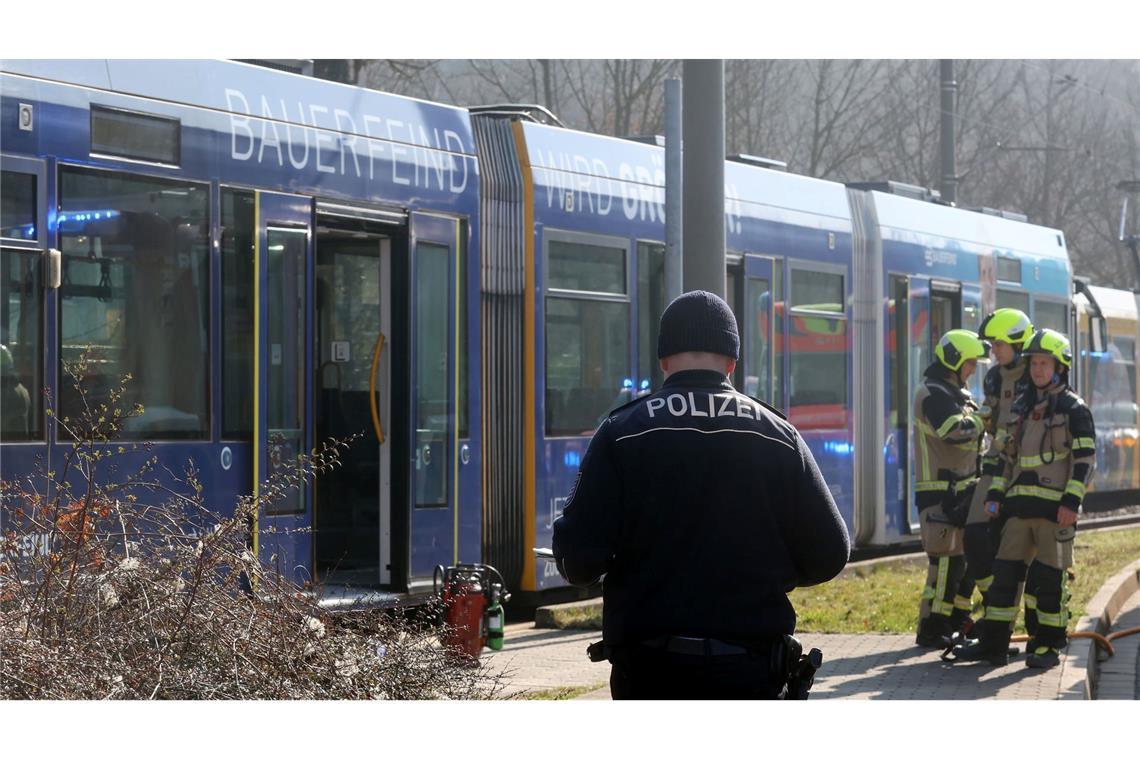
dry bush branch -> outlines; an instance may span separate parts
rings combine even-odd
[[[336,465],[351,441],[329,441],[268,480],[259,499],[242,497],[228,516],[208,508],[194,467],[179,474],[161,468],[145,446],[124,449],[115,442],[124,420],[144,412],[139,406],[126,412],[85,402],[78,419],[59,420],[74,440],[60,467],[0,484],[0,515],[4,519],[0,573],[0,697],[18,699],[487,699],[500,691],[499,679],[482,668],[459,665],[447,658],[428,615],[409,616],[378,610],[331,615],[320,608],[315,591],[291,583],[270,564],[252,556],[249,531],[256,513]],[[130,474],[118,480],[106,476],[114,462],[133,456]],[[82,363],[68,370],[84,399]],[[113,397],[121,400],[128,377]]]

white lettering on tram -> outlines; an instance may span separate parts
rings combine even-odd
[[[275,148],[277,156],[277,162],[279,166],[283,166],[283,159],[280,141],[276,123],[269,118],[262,120],[261,141],[258,153],[258,161],[260,164],[263,160],[265,148],[268,146]],[[271,117],[271,110],[267,98],[263,95],[261,99],[262,111],[262,116]],[[272,130],[272,140],[268,140],[268,132]]]
[[[580,154],[558,153],[536,148],[532,154],[536,183],[544,187],[547,208],[557,208],[567,213],[609,216],[618,200],[625,219],[662,223],[666,221],[663,157],[655,154],[651,158],[652,166],[622,162],[614,171],[600,158],[591,158]],[[742,233],[743,210],[736,185],[725,183],[725,221],[727,234]]]
[[[285,155],[294,170],[314,169],[322,173],[375,179],[385,162],[391,167],[380,171],[381,177],[389,173],[392,182],[400,185],[440,189],[459,194],[466,190],[470,181],[468,161],[463,157],[464,145],[461,135],[451,129],[441,130],[373,114],[363,114],[356,118],[347,110],[297,101],[294,108],[283,99],[279,101],[279,109],[265,96],[260,96],[258,114],[251,108],[250,99],[241,90],[226,88],[225,95],[230,118],[231,158],[237,161],[252,161],[285,167]]]
[[[226,89],[227,104],[231,113],[231,155],[234,159],[243,161],[247,160],[254,154],[254,138],[248,115],[250,111],[248,102],[242,93],[236,90]],[[248,140],[248,150],[242,152],[238,150],[239,134]],[[240,114],[235,107],[235,98],[241,101]],[[241,113],[247,114],[242,117]]]

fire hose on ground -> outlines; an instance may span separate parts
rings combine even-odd
[[[1109,657],[1114,656],[1115,652],[1111,642],[1116,639],[1135,634],[1140,632],[1140,626],[1110,633],[1106,636],[1095,632],[1074,632],[1068,634],[1068,638],[1086,638],[1093,639],[1095,643],[1105,651]],[[1024,642],[1029,640],[1030,636],[1026,634],[1021,634],[1016,636],[1011,637],[1010,642]]]

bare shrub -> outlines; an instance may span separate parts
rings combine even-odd
[[[84,404],[79,419],[56,420],[74,441],[56,470],[46,468],[0,486],[0,515],[4,518],[0,565],[0,696],[9,699],[469,699],[494,697],[500,680],[483,668],[460,665],[446,658],[432,626],[390,611],[376,610],[331,615],[320,608],[315,592],[290,582],[274,566],[255,557],[249,541],[256,512],[337,464],[349,442],[331,440],[267,482],[258,498],[241,497],[230,515],[214,512],[204,502],[202,485],[191,463],[179,474],[162,468],[147,446],[115,443],[125,420],[143,413],[143,408],[118,409],[129,377],[102,403],[93,402],[83,388],[87,357],[67,369]]]

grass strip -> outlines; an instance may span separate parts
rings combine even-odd
[[[813,587],[798,589],[789,595],[798,615],[797,631],[828,633],[912,633],[916,627],[920,596],[926,573],[926,559],[881,563],[861,568],[837,580]],[[1140,527],[1077,534],[1074,547],[1074,579],[1068,584],[1072,597],[1069,604],[1073,622],[1084,614],[1089,600],[1109,578],[1140,557]],[[974,613],[975,619],[980,609],[980,595],[974,591]],[[1024,632],[1023,613],[1019,617],[1016,632]]]
[[[926,558],[922,557],[871,564],[852,570],[839,579],[817,586],[795,590],[789,595],[798,615],[797,631],[824,633],[913,633],[916,626],[920,596],[926,573]],[[1074,622],[1085,613],[1088,602],[1106,581],[1140,556],[1140,527],[1077,534],[1074,549],[1074,580],[1068,584],[1072,596],[1069,607]],[[602,605],[600,598],[596,605],[576,606],[554,612],[554,625],[559,628],[601,628]],[[980,595],[974,591],[974,618],[980,614]],[[1016,633],[1024,633],[1023,614],[1019,614]]]
[[[525,692],[519,695],[516,699],[529,701],[546,700],[571,700],[600,689],[606,686],[607,682],[599,682],[591,685],[572,687],[562,687],[551,689]]]

